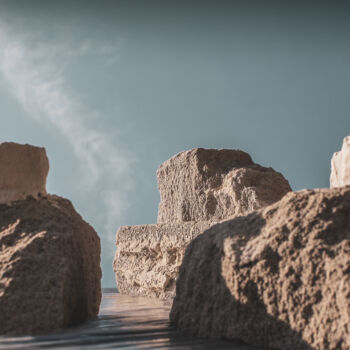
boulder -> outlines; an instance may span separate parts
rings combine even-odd
[[[161,199],[158,214],[158,223],[193,221],[221,220],[233,216],[243,215],[251,211],[276,202],[291,189],[287,180],[279,173],[270,168],[266,168],[254,163],[248,153],[239,150],[219,149],[210,149],[196,148],[176,155],[162,164],[157,171],[158,185]]]
[[[187,245],[198,235],[210,227],[214,223],[206,222],[188,222],[184,223],[154,224],[150,225],[128,226],[121,226],[117,233],[117,239],[116,243],[118,248],[113,264],[119,292],[123,294],[134,295],[139,295],[166,299],[174,297],[175,293],[175,283],[178,273]]]
[[[37,147],[29,145],[24,145],[8,142],[0,143],[0,203],[5,203],[11,201],[25,199],[28,195],[36,198],[40,195],[46,195],[46,180],[49,168],[49,162],[44,148]]]
[[[314,349],[321,350],[350,349],[350,187],[336,189],[308,190],[287,194],[281,201],[243,217],[232,219],[214,226],[193,240],[186,250],[176,287],[176,296],[174,300],[170,317],[172,324],[178,328],[201,336],[234,339],[240,338],[248,344],[283,349]]]
[[[117,233],[117,251],[113,264],[119,291],[124,294],[150,296],[165,299],[175,297],[175,284],[185,249],[192,239],[220,220],[233,216],[237,216],[277,201],[286,193],[291,190],[287,180],[279,173],[270,168],[265,168],[253,163],[252,159],[247,153],[237,150],[222,150],[198,148],[177,154],[160,166],[157,172],[159,190],[161,197],[158,215],[158,224],[154,225],[126,226],[120,228]]]
[[[340,152],[335,152],[332,158],[331,163],[331,167],[330,186],[331,188],[336,187],[350,186],[350,136],[344,137],[342,148]]]
[[[30,198],[5,204],[0,204],[0,334],[25,334],[50,331],[78,324],[88,319],[93,318],[98,314],[101,297],[100,241],[94,229],[83,220],[68,200],[55,196],[48,196],[40,199]]]

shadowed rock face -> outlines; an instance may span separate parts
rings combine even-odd
[[[165,299],[174,297],[175,293],[175,284],[179,270],[187,245],[198,235],[210,227],[214,223],[206,222],[188,222],[186,223],[177,223],[131,226],[124,226],[120,227],[117,233],[117,251],[113,266],[116,276],[119,292],[123,294],[132,295],[140,295]]]
[[[45,149],[29,145],[21,145],[21,144],[5,142],[6,143],[0,143],[0,203],[4,203],[12,201],[25,199],[29,195],[36,198],[40,195],[46,195],[46,180],[49,169],[49,164]]]
[[[199,148],[180,153],[163,163],[157,171],[158,183],[161,199],[158,214],[158,223],[193,221],[206,221],[211,220],[218,221],[233,216],[243,215],[254,210],[273,203],[277,201],[291,189],[287,180],[279,173],[270,168],[266,168],[254,163],[248,154],[239,150],[231,150],[203,149]]]
[[[0,334],[21,334],[50,331],[77,324],[97,315],[101,298],[100,241],[94,229],[83,220],[76,212],[69,201],[56,196],[49,196],[41,199],[29,199],[0,205]]]
[[[327,189],[289,193],[279,202],[246,216],[227,221],[214,226],[192,241],[186,251],[176,287],[176,293],[170,317],[172,324],[181,329],[206,337],[223,337],[231,339],[239,338],[250,344],[283,349],[350,349],[350,336],[349,332],[350,308],[350,187],[340,189]]]
[[[340,152],[335,152],[332,158],[331,163],[331,167],[330,186],[331,188],[336,187],[350,186],[350,136],[344,137],[342,148]]]

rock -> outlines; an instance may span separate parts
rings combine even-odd
[[[335,152],[332,158],[331,163],[331,167],[330,186],[331,188],[336,187],[350,186],[350,136],[344,137],[342,148],[340,152]]]
[[[287,180],[279,173],[270,168],[266,168],[254,163],[249,155],[243,151],[223,149],[224,150],[198,148],[180,153],[163,163],[157,171],[158,183],[161,199],[158,214],[158,223],[193,221],[221,220],[233,216],[243,215],[251,211],[276,202],[291,189]]]
[[[193,222],[188,222],[184,223],[154,224],[150,225],[128,226],[121,226],[117,233],[117,252],[113,264],[119,292],[123,294],[134,295],[139,295],[166,299],[174,297],[175,293],[175,283],[185,250],[189,242],[199,234],[210,227],[214,223],[204,222],[197,223]]]
[[[4,142],[6,143],[0,143],[0,203],[24,199],[28,196],[32,196],[36,198],[40,195],[46,195],[46,180],[49,168],[49,164],[45,149],[29,145],[22,145],[14,143]]]
[[[0,334],[25,334],[50,331],[78,324],[97,315],[101,298],[100,241],[94,229],[83,220],[68,200],[55,196],[37,199],[31,198],[23,200],[0,205]],[[36,157],[30,158],[38,162],[38,172],[44,175],[45,171],[39,172],[41,161],[46,167],[44,157],[45,153],[39,149]],[[24,164],[20,164],[18,169],[23,169]],[[33,154],[28,151],[28,158]]]
[[[253,345],[284,349],[314,349],[321,350],[350,349],[350,187],[337,189],[307,190],[288,194],[279,202],[243,217],[236,218],[216,225],[192,241],[186,251],[176,287],[176,293],[170,317],[172,324],[179,328],[201,336],[211,337],[238,338]]]
[[[230,216],[240,215],[278,200],[287,192],[291,190],[287,180],[279,173],[270,168],[265,168],[255,164],[247,153],[237,150],[226,150],[204,149],[199,148],[180,153],[164,163],[157,171],[158,182],[161,198],[159,208],[157,225],[126,226],[119,229],[117,233],[117,251],[113,264],[119,291],[124,294],[150,296],[165,299],[175,297],[175,284],[185,249],[192,239],[217,222]]]

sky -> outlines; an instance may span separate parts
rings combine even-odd
[[[249,153],[257,163],[274,168],[288,179],[293,190],[328,187],[331,155],[340,148],[344,137],[350,134],[350,20],[350,5],[345,1],[262,1],[180,0],[166,1],[104,0],[94,1],[0,0],[0,140],[31,144],[45,147],[50,161],[47,191],[70,199],[79,213],[93,226],[101,237],[102,253],[103,287],[115,287],[112,261],[115,250],[115,233],[119,226],[155,223],[159,198],[156,179],[156,170],[162,162],[181,151],[197,147],[241,149]]]

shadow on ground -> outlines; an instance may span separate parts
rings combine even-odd
[[[0,337],[0,349],[35,349],[39,348],[88,349],[201,349],[211,349],[256,350],[260,348],[245,345],[239,341],[232,341],[210,340],[191,336],[175,330],[169,326],[169,312],[171,307],[171,303],[149,298],[125,296],[115,293],[104,293],[98,319],[86,323],[78,327],[74,327],[66,330],[45,335],[18,337]]]

